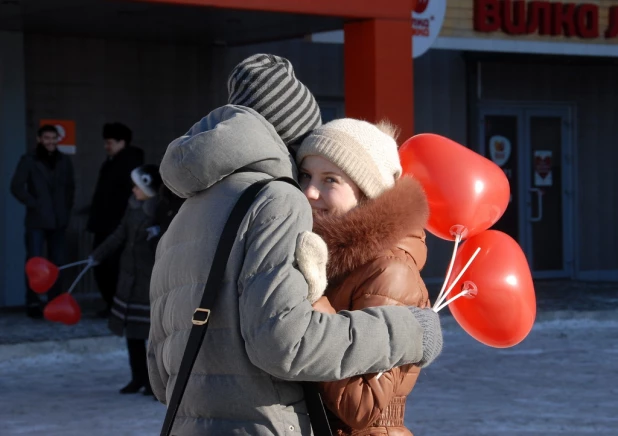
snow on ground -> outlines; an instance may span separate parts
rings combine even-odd
[[[615,318],[597,319],[587,318],[538,322],[531,334],[522,344],[510,349],[493,349],[479,344],[462,331],[450,317],[444,317],[445,341],[444,352],[433,366],[423,371],[419,382],[408,402],[406,421],[416,436],[448,435],[453,436],[589,435],[601,436],[618,435],[618,312]],[[65,436],[87,435],[92,436],[157,435],[166,409],[150,397],[139,395],[121,395],[117,392],[129,379],[127,356],[120,340],[118,350],[100,354],[92,353],[86,354],[59,352],[0,362],[0,435]]]

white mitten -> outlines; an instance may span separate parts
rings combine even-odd
[[[148,227],[146,230],[148,236],[147,237],[147,241],[151,241],[150,240],[159,236],[161,232],[160,231],[160,226],[156,225],[154,226]]]
[[[326,267],[328,259],[328,249],[326,244],[321,237],[312,232],[305,231],[298,235],[295,256],[299,269],[304,276],[308,284],[309,289],[307,298],[312,305],[323,295],[327,285]]]

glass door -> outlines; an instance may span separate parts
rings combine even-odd
[[[570,114],[568,109],[526,109],[525,114],[525,129],[526,189],[529,195],[526,207],[526,233],[529,261],[537,277],[552,277],[569,276],[572,270],[571,243],[570,219],[572,215],[571,176],[571,155]]]
[[[517,240],[526,254],[535,278],[569,277],[572,272],[572,232],[571,228],[572,202],[571,114],[569,108],[537,108],[526,106],[493,105],[482,107],[480,113],[480,152],[502,168],[510,182],[511,200],[505,214],[492,228],[507,233]]]
[[[503,216],[492,228],[507,233],[521,243],[524,233],[522,225],[522,205],[525,200],[520,185],[522,180],[521,167],[519,160],[520,156],[521,143],[523,139],[523,129],[522,116],[518,110],[502,109],[495,109],[481,110],[480,127],[480,134],[481,142],[480,153],[501,167],[509,181],[511,193],[509,204]]]

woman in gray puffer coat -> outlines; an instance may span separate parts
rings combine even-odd
[[[162,183],[157,165],[144,165],[133,170],[131,176],[134,183],[133,193],[120,225],[90,256],[96,265],[124,245],[120,261],[120,272],[118,281],[117,292],[114,298],[109,321],[109,328],[116,335],[126,337],[132,376],[131,381],[119,391],[123,394],[136,393],[144,386],[144,395],[153,395],[148,379],[146,344],[150,327],[150,311],[149,296],[150,280],[155,258],[156,247],[159,237],[160,229],[156,222],[156,212],[158,200],[157,194]]]

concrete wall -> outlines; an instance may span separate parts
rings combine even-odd
[[[135,145],[144,148],[148,162],[158,162],[170,141],[185,132],[196,121],[215,107],[225,104],[227,75],[236,63],[252,53],[267,52],[281,55],[291,59],[299,78],[309,86],[329,117],[343,116],[344,85],[343,45],[317,44],[295,40],[231,48],[124,40],[68,37],[0,32],[0,177],[3,199],[0,227],[3,237],[0,249],[0,305],[14,305],[23,303],[23,208],[8,194],[10,178],[20,155],[33,146],[40,118],[75,119],[77,130],[77,154],[73,156],[77,182],[76,209],[68,233],[71,259],[82,258],[90,252],[91,236],[85,230],[85,208],[89,205],[100,166],[105,158],[100,131],[105,122],[120,121],[133,128]],[[618,262],[616,246],[616,207],[615,202],[616,172],[612,170],[616,158],[611,139],[616,137],[615,80],[618,74],[616,67],[561,66],[525,64],[519,65],[488,63],[484,67],[483,98],[505,100],[568,101],[577,105],[577,135],[580,211],[593,210],[601,204],[603,213],[593,214],[579,212],[580,227],[578,237],[582,270],[614,271]],[[415,81],[415,128],[417,133],[427,132],[438,133],[468,146],[469,125],[477,126],[468,95],[466,64],[460,51],[432,50],[414,61]],[[444,275],[452,244],[429,236],[428,241],[430,256],[424,275],[438,281]],[[91,292],[95,288],[91,278],[84,281],[77,292]],[[599,120],[598,113],[607,115]]]
[[[26,37],[27,113],[29,143],[33,145],[38,120],[42,118],[74,119],[77,125],[77,154],[73,157],[77,175],[77,208],[89,203],[99,167],[105,157],[102,146],[101,129],[104,122],[117,121],[125,123],[134,130],[134,144],[145,149],[148,162],[157,162],[171,140],[186,132],[191,125],[216,107],[227,102],[227,76],[234,65],[248,55],[260,51],[267,51],[288,57],[296,67],[298,75],[313,91],[317,98],[342,100],[343,86],[342,49],[336,46],[322,47],[300,41],[290,41],[229,49],[197,46],[169,45],[140,42],[30,35]]]
[[[76,173],[76,206],[67,234],[70,259],[82,259],[90,253],[93,236],[86,231],[86,211],[91,199],[100,166],[105,158],[101,133],[104,122],[120,121],[131,127],[134,134],[134,145],[145,149],[147,162],[158,163],[170,141],[185,133],[190,126],[211,110],[227,102],[227,76],[233,66],[245,57],[260,50],[288,57],[296,67],[298,76],[310,87],[322,104],[330,108],[332,114],[343,117],[343,70],[342,46],[319,46],[298,40],[231,48],[152,43],[140,41],[111,40],[30,34],[11,45],[11,64],[5,64],[12,76],[4,78],[9,82],[13,100],[21,100],[18,104],[2,98],[13,110],[5,113],[15,125],[14,119],[21,117],[21,127],[12,130],[8,142],[20,144],[18,148],[3,146],[3,183],[7,183],[21,153],[35,146],[35,135],[40,119],[49,118],[75,120],[77,153],[72,157]],[[10,223],[7,233],[11,237],[4,246],[8,252],[20,253],[15,265],[20,274],[23,269],[23,210],[8,195],[3,199],[11,204],[11,213],[2,215],[0,219]],[[76,290],[76,294],[97,293],[92,275],[87,275]],[[13,285],[2,287],[12,296],[24,294]],[[68,284],[78,271],[64,271]],[[13,300],[1,304],[21,304],[21,299]]]
[[[85,258],[91,251],[92,235],[85,231],[87,218],[86,209],[90,203],[100,167],[106,157],[101,136],[103,123],[117,121],[127,124],[134,132],[134,145],[145,149],[147,162],[158,163],[170,141],[186,132],[192,124],[218,104],[216,97],[211,91],[218,70],[223,71],[223,54],[217,48],[131,41],[79,38],[26,34],[24,46],[27,108],[20,113],[26,114],[28,146],[34,147],[36,130],[40,119],[49,118],[75,120],[77,151],[72,157],[76,175],[76,207],[67,232],[69,258],[73,260]],[[76,290],[77,294],[97,292],[92,275],[87,275]],[[78,270],[65,271],[66,283],[70,283]],[[14,157],[5,163],[12,167],[17,162]]]
[[[0,214],[0,306],[21,305],[25,303],[25,285],[23,269],[25,257],[24,232],[23,224],[25,209],[10,194],[10,181],[17,162],[26,149],[26,102],[25,87],[23,35],[17,32],[0,32],[0,197],[1,201]]]
[[[214,108],[225,103],[227,75],[234,65],[248,55],[258,52],[267,52],[282,55],[291,60],[300,79],[308,85],[329,116],[343,116],[343,46],[335,44],[314,44],[300,40],[285,41],[233,48],[96,39],[30,34],[23,39],[26,91],[26,108],[18,112],[26,115],[22,122],[20,148],[18,152],[11,150],[3,164],[12,170],[3,172],[4,179],[11,172],[25,146],[34,146],[36,129],[41,118],[71,119],[76,121],[77,153],[73,157],[77,180],[76,209],[68,231],[68,240],[71,260],[82,258],[90,252],[92,236],[85,231],[86,215],[83,210],[89,205],[100,166],[106,157],[102,148],[101,127],[105,122],[120,121],[133,128],[135,145],[144,148],[148,162],[158,162],[170,141],[185,132],[194,122]],[[460,53],[434,50],[415,60],[415,124],[417,132],[432,132],[447,136],[463,144],[467,143],[467,115],[465,65]],[[452,244],[429,236],[430,259],[425,269],[425,277],[439,279],[444,275]],[[10,250],[23,249],[21,221],[19,225],[11,227],[11,235],[21,235],[9,244]],[[94,292],[95,286],[90,276],[77,289],[78,293]],[[69,284],[72,272],[66,272]],[[22,253],[17,266],[21,269]]]
[[[343,116],[343,45],[317,44],[295,40],[232,48],[34,35],[3,36],[4,52],[10,39],[12,68],[4,68],[3,83],[13,83],[9,86],[12,103],[3,95],[4,108],[24,107],[24,76],[15,65],[25,64],[25,110],[3,111],[2,120],[22,127],[2,132],[3,143],[19,144],[19,148],[2,146],[3,160],[2,184],[7,193],[9,177],[26,144],[33,147],[35,131],[40,118],[65,118],[77,122],[77,153],[74,157],[77,181],[77,209],[69,230],[69,241],[72,258],[82,258],[90,252],[91,236],[85,231],[85,215],[79,211],[89,204],[99,167],[105,158],[100,134],[104,122],[121,121],[133,128],[136,145],[145,149],[148,161],[157,163],[169,142],[186,131],[194,122],[214,108],[225,103],[227,75],[236,63],[252,53],[267,52],[282,55],[291,60],[300,79],[307,84],[330,115]],[[579,214],[578,246],[581,270],[612,272],[618,262],[615,249],[616,233],[611,224],[617,218],[613,190],[617,184],[611,166],[616,159],[606,138],[615,137],[615,112],[611,105],[616,99],[616,87],[610,86],[617,73],[616,67],[559,66],[527,64],[484,63],[483,99],[500,100],[571,101],[577,106],[577,135],[580,210],[588,210],[602,204],[603,214]],[[432,50],[415,61],[415,128],[417,133],[428,132],[437,133],[469,146],[469,128],[477,123],[468,98],[474,87],[468,87],[464,57],[458,51]],[[23,256],[22,209],[8,196],[4,199],[9,211],[0,218],[7,239],[1,259],[4,265],[13,265],[18,274],[4,268],[3,282],[10,281],[10,298],[4,304],[21,302],[22,287],[20,275]],[[429,257],[424,275],[430,281],[439,282],[447,267],[452,244],[428,235]],[[77,292],[94,291],[94,282],[88,278]],[[598,120],[599,103],[607,117]],[[583,83],[585,87],[575,88],[567,83]],[[566,82],[554,87],[556,79]],[[24,57],[20,62],[19,53],[23,48]],[[587,80],[593,72],[596,80]],[[7,263],[9,257],[18,261]]]

